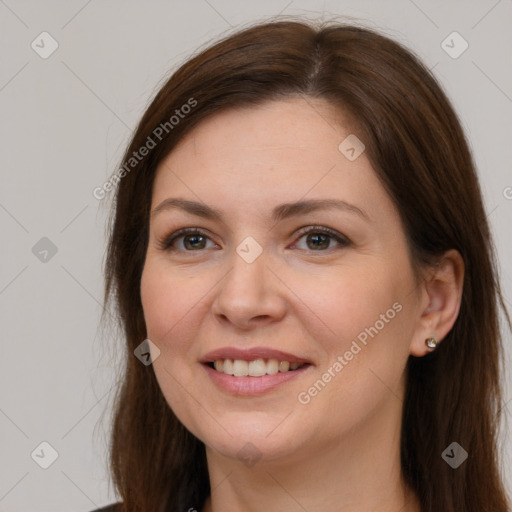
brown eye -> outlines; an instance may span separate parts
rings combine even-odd
[[[207,248],[206,247],[206,243],[209,238],[206,234],[201,231],[194,228],[188,228],[177,231],[166,238],[159,243],[160,249],[165,250],[182,250],[186,252],[191,252]],[[175,243],[182,238],[182,242],[178,243]]]
[[[350,241],[345,237],[339,233],[329,228],[321,227],[312,227],[298,233],[301,235],[299,239],[305,237],[306,241],[306,248],[301,250],[310,250],[319,252],[323,252],[336,247],[333,247],[333,239],[340,248],[350,246]]]
[[[299,233],[299,239],[306,238],[306,247],[297,247],[301,250],[320,252],[325,252],[330,249],[341,248],[347,247],[351,244],[350,240],[336,231],[329,228],[316,226],[306,228]],[[204,232],[196,228],[185,228],[173,233],[158,243],[161,250],[169,251],[196,252],[207,248],[207,242],[212,240]],[[296,241],[292,248],[298,245]]]
[[[330,236],[322,233],[310,233],[306,235],[307,244],[309,242],[312,244],[307,246],[315,250],[318,249],[328,249],[331,243],[332,239]]]
[[[187,235],[178,238],[183,238],[184,247],[187,249],[201,249],[205,247],[206,238],[199,234],[193,235]]]

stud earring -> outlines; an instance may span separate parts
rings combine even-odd
[[[438,344],[438,340],[434,337],[430,337],[425,340],[425,343],[430,350],[434,350]]]

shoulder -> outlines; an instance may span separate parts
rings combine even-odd
[[[120,509],[121,503],[120,501],[119,503],[115,503],[104,507],[102,508],[96,509],[93,511],[90,512],[120,512],[121,508]]]

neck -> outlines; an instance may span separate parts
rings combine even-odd
[[[325,512],[397,512],[420,512],[419,500],[403,481],[400,460],[400,433],[401,403],[396,396],[390,396],[390,402],[379,412],[375,412],[373,419],[357,426],[335,443],[330,440],[322,444],[317,440],[309,447],[305,447],[293,454],[293,460],[289,458],[264,462],[263,458],[251,467],[245,466],[241,461],[223,456],[207,447],[206,451],[212,492],[202,512],[276,512],[284,510],[321,510]]]

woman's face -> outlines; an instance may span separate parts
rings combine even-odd
[[[152,364],[164,397],[180,421],[209,448],[227,457],[270,461],[299,459],[352,441],[358,436],[371,436],[399,426],[405,369],[423,300],[413,273],[404,232],[397,212],[366,157],[354,139],[351,125],[322,100],[292,98],[259,106],[220,113],[198,125],[160,165],[154,183],[149,243],[140,287],[148,337],[161,351]],[[170,242],[171,235],[186,227],[200,233],[183,233]],[[290,363],[307,363],[295,370],[287,369]],[[216,359],[217,370],[208,366]],[[324,206],[315,202],[332,201]]]

